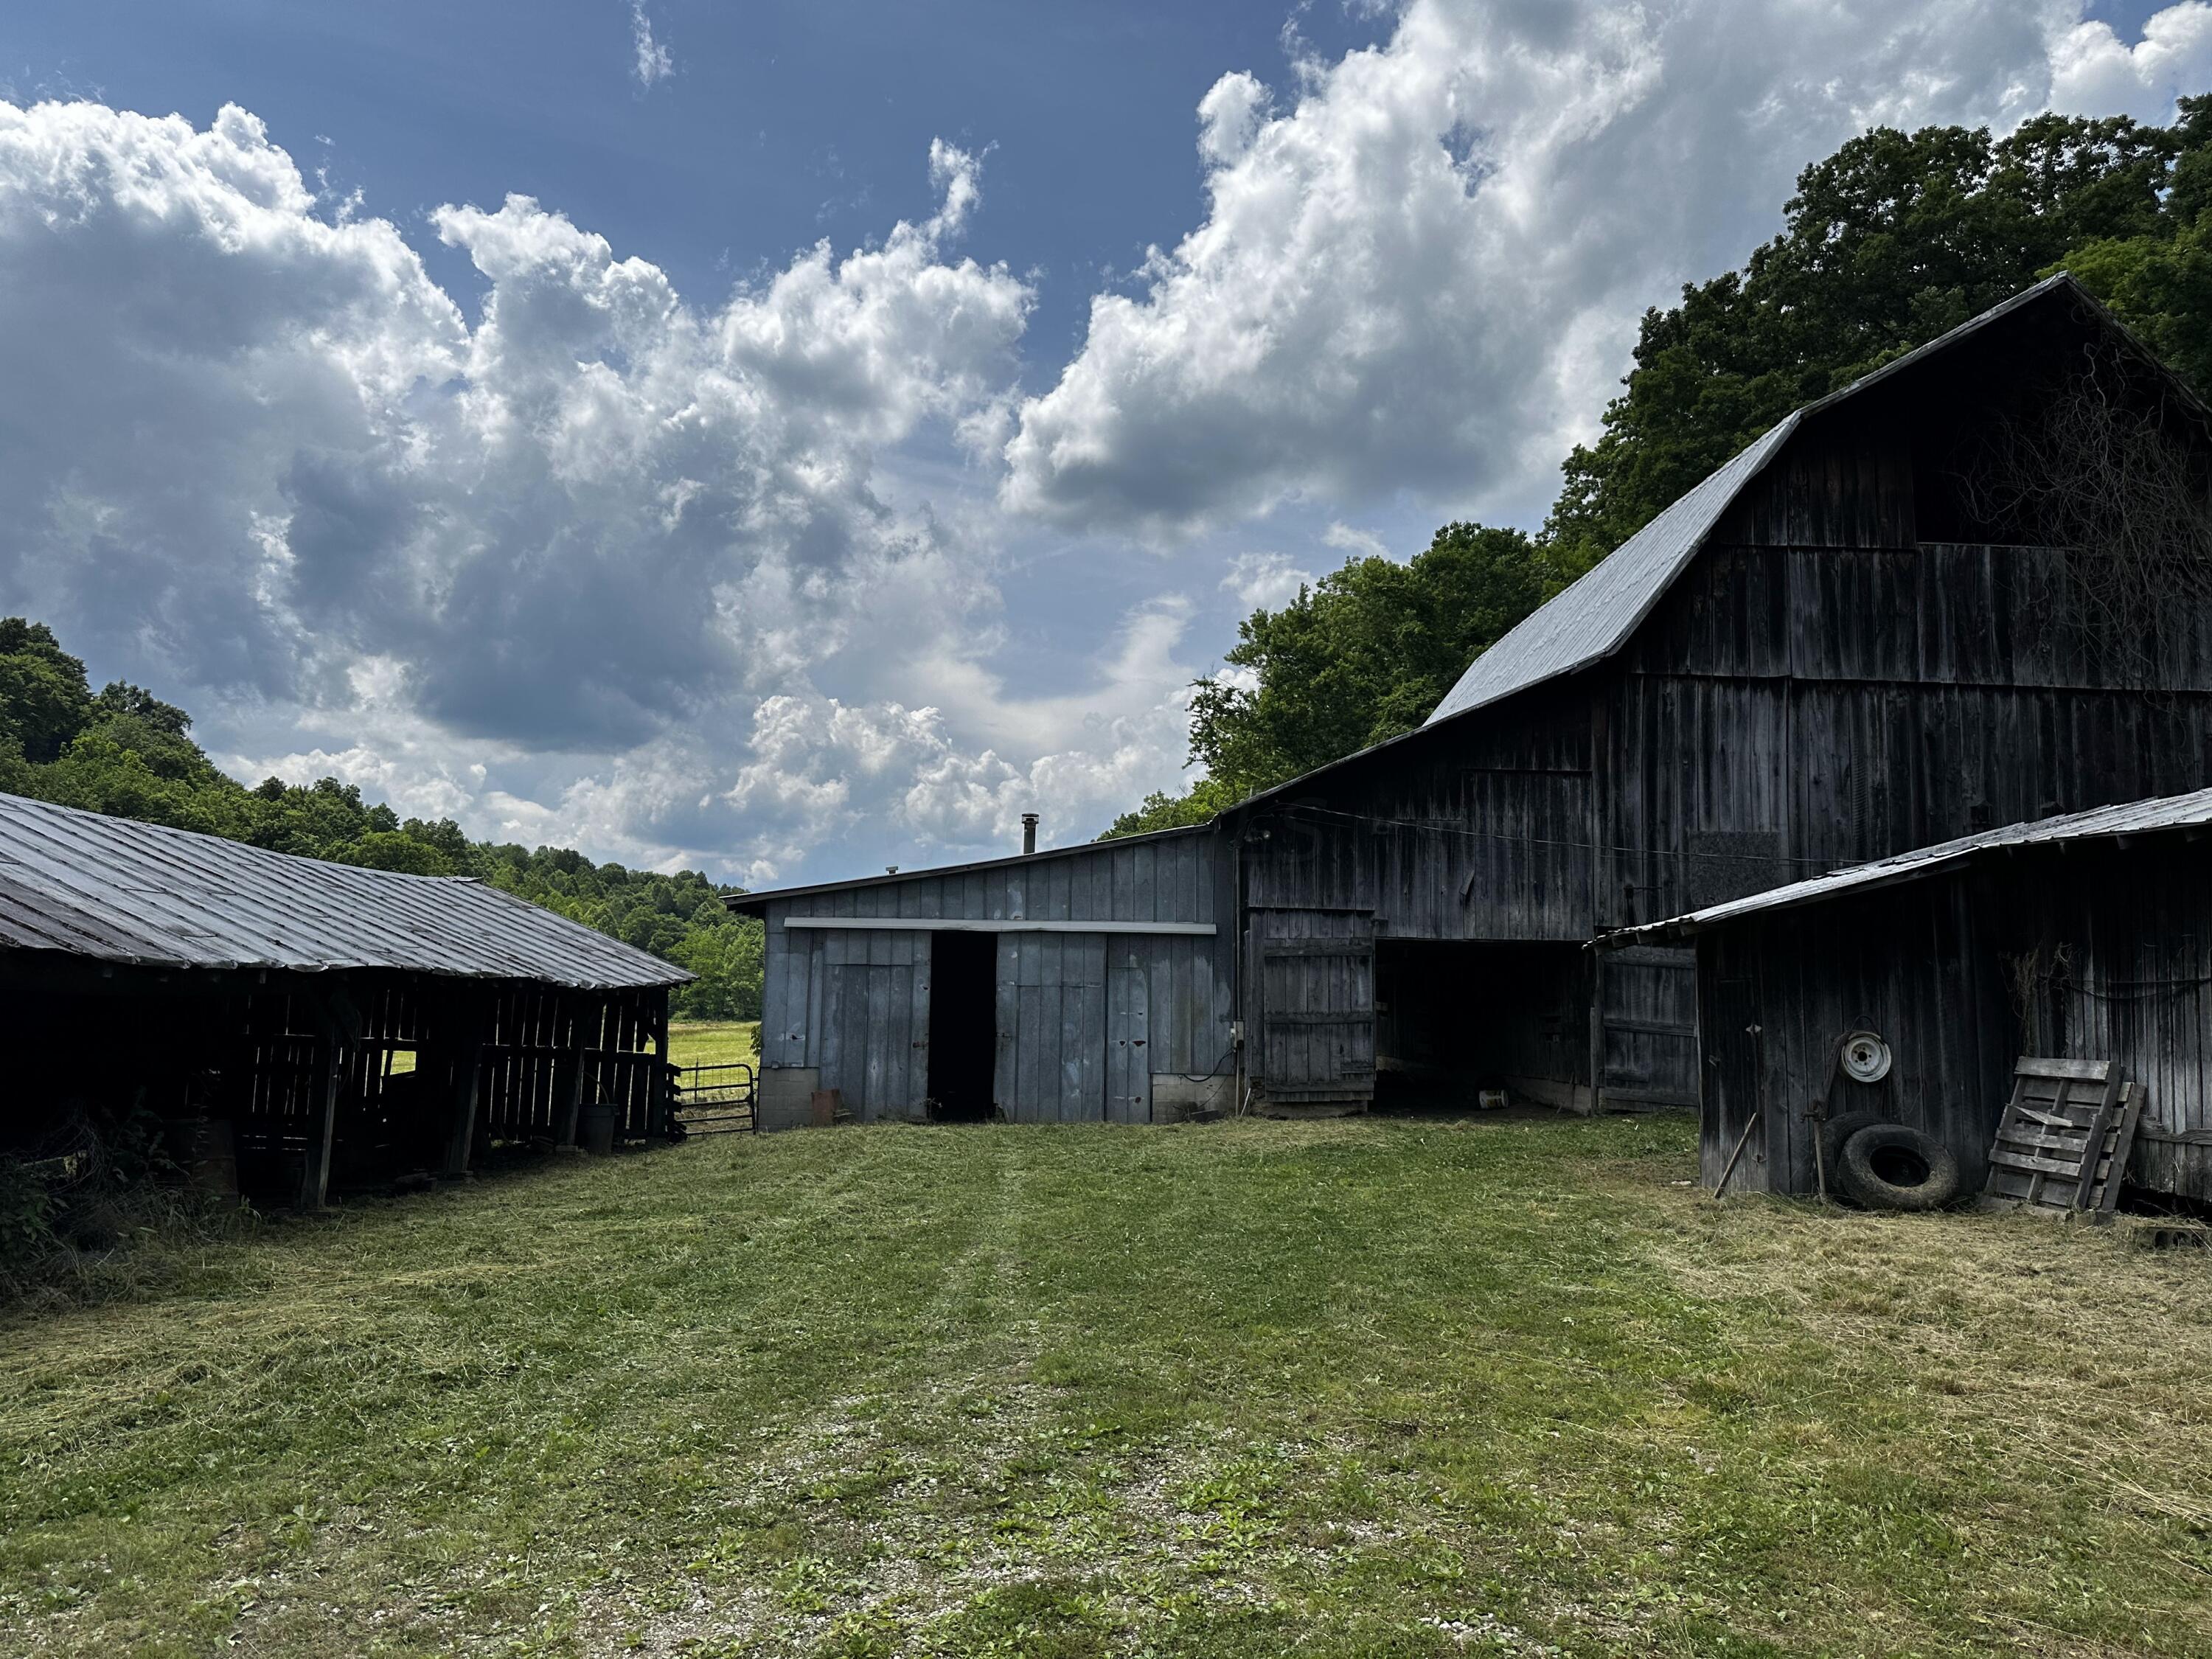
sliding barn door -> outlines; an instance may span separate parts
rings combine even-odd
[[[1363,909],[1254,907],[1249,912],[1247,982],[1255,994],[1248,1005],[1249,1028],[1258,1042],[1257,1071],[1261,1091],[1269,1102],[1281,1104],[1368,1103],[1373,1099],[1376,1072],[1374,913]]]

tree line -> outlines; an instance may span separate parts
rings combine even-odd
[[[1252,612],[1218,672],[1194,687],[1188,763],[1203,775],[1182,794],[1155,793],[1108,829],[1109,836],[1195,823],[1254,793],[1419,726],[1476,655],[1793,410],[1838,389],[2061,269],[2070,271],[2192,386],[2212,391],[2212,97],[2182,99],[2172,125],[2042,115],[2004,137],[1960,127],[1869,131],[1800,173],[1779,236],[1754,250],[1742,267],[1683,289],[1679,304],[1646,312],[1624,389],[1606,406],[1600,438],[1570,453],[1557,501],[1537,533],[1454,522],[1409,562],[1356,557],[1278,610]]]
[[[302,787],[272,777],[250,788],[221,771],[191,738],[190,715],[139,687],[116,681],[94,694],[84,666],[43,623],[0,617],[0,792],[217,836],[276,851],[411,874],[474,877],[686,969],[699,977],[672,993],[672,1012],[680,1018],[757,1018],[760,1011],[763,947],[760,923],[729,914],[722,899],[735,890],[693,871],[668,875],[592,861],[574,850],[471,841],[453,820],[402,819],[386,804],[365,802],[358,787],[326,777]]]

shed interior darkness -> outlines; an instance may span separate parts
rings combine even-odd
[[[979,932],[943,931],[931,933],[927,1085],[933,1119],[943,1121],[983,1121],[992,1117],[994,1109],[993,1089],[996,1047],[996,935]]]
[[[1538,1101],[1548,1083],[1562,1093],[1587,1080],[1587,988],[1582,947],[1571,942],[1383,940],[1376,942],[1377,1105],[1382,1108],[1472,1107],[1478,1089],[1506,1088],[1521,1102]]]

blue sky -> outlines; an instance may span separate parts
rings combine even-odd
[[[1591,432],[1646,306],[1736,262],[1774,228],[1795,172],[1873,120],[2014,123],[2043,106],[2164,118],[2176,94],[2212,85],[2212,6],[2029,0],[1695,0],[1659,9],[1611,0],[1312,0],[1312,4],[706,3],[704,0],[330,4],[19,0],[0,15],[0,372],[25,391],[0,434],[0,488],[22,507],[0,532],[0,606],[47,616],[93,664],[187,702],[212,752],[241,776],[339,775],[399,806],[495,835],[769,884],[996,850],[1036,806],[1052,841],[1084,837],[1148,789],[1181,782],[1182,693],[1233,639],[1237,617],[1356,552],[1412,553],[1445,520],[1540,520],[1566,447]]]
[[[368,210],[405,220],[450,200],[495,204],[509,192],[534,195],[671,273],[685,293],[703,296],[823,235],[842,245],[882,234],[888,215],[927,213],[931,198],[921,160],[937,137],[989,154],[990,198],[969,251],[1045,275],[1030,349],[1049,368],[1075,349],[1092,286],[1187,230],[1201,209],[1201,173],[1191,145],[1192,111],[1222,72],[1244,67],[1279,79],[1285,70],[1284,3],[1035,3],[988,0],[921,5],[863,0],[653,1],[646,16],[676,69],[649,89],[636,83],[631,9],[620,0],[548,0],[523,5],[383,0],[374,5],[77,0],[55,6],[29,0],[0,17],[0,81],[21,98],[54,92],[204,121],[225,101],[244,105],[341,189],[362,188]],[[1388,34],[1388,19],[1328,8],[1298,14],[1298,35],[1329,57]],[[447,257],[433,265],[458,291],[473,289],[465,260]]]

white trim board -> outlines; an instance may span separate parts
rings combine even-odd
[[[788,916],[781,923],[786,929],[820,929],[941,932],[1088,933],[1213,937],[1218,933],[1215,924],[1144,921],[1091,921],[835,916]]]

